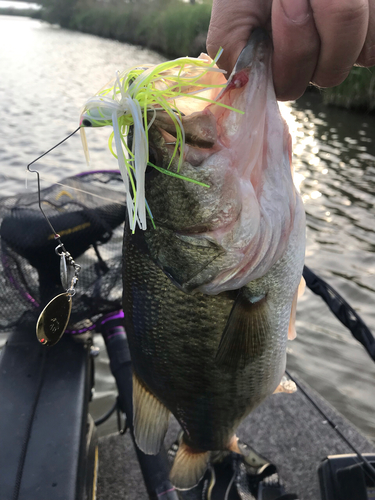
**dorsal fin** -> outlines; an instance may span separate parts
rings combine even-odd
[[[157,398],[143,385],[135,374],[133,374],[133,418],[135,439],[139,448],[146,454],[156,454],[159,452],[168,428],[170,412],[163,404],[159,402]]]
[[[302,296],[305,290],[306,284],[305,279],[302,277],[298,287],[293,298],[293,302],[292,303],[290,319],[288,330],[288,340],[293,340],[296,338],[296,334],[295,323],[297,306],[298,298]]]
[[[288,330],[288,340],[293,340],[296,338],[296,334],[295,323],[297,306],[298,294],[298,290],[296,290],[296,291],[293,298],[289,323]]]
[[[243,368],[253,359],[261,355],[265,348],[267,334],[269,330],[269,310],[267,302],[267,296],[251,297],[247,289],[243,287],[239,292],[231,311],[219,345],[216,360],[219,364],[230,369],[238,368]]]

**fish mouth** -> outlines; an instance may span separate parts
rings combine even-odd
[[[244,95],[243,88],[246,86],[255,88],[266,87],[272,52],[272,41],[266,30],[262,28],[256,28],[252,33],[248,42],[241,52],[225,87],[217,97],[217,100],[224,100],[226,95],[233,94],[230,100],[232,106],[246,112],[247,106],[241,98],[237,103],[236,95],[238,94],[237,89],[241,89],[240,93]]]
[[[250,78],[251,69],[254,68],[254,74],[260,67],[267,68],[272,54],[272,41],[267,31],[262,28],[256,28],[252,33],[247,44],[241,52],[226,85],[217,96],[215,101],[219,101],[222,95],[234,89],[239,89],[247,84],[252,84],[253,78]],[[198,166],[208,156],[215,152],[218,138],[217,124],[210,110],[211,105],[215,107],[214,102],[203,111],[187,116],[181,115],[181,123],[184,127],[186,150],[186,156],[191,149],[196,157],[194,166]],[[158,131],[159,138],[154,144],[150,144],[153,153],[159,149],[157,156],[159,160],[162,158],[161,149],[168,150],[169,158],[173,154],[176,132],[176,122],[165,112],[159,110],[153,122],[152,129]],[[245,110],[247,106],[240,104],[239,109]],[[254,75],[254,79],[260,80],[259,76]],[[260,71],[262,76],[267,71]]]
[[[248,74],[253,66],[263,65],[267,68],[272,52],[272,41],[267,31],[262,28],[256,28],[252,33],[247,44],[241,52],[226,85],[218,95],[215,100],[220,100],[221,95],[234,88],[240,88],[246,85],[249,80]],[[209,110],[210,104],[205,112],[195,113],[189,116],[182,115],[181,119],[185,132],[185,142],[192,147],[200,149],[212,149],[215,145],[217,141],[217,131],[216,124]],[[158,112],[152,127],[157,128],[162,135],[170,137],[172,143],[175,135],[175,123],[166,112]],[[215,106],[214,102],[211,106]]]
[[[176,122],[166,112],[160,111],[156,114],[149,132],[149,148],[151,163],[159,167],[172,170],[192,179],[201,181],[210,186],[209,190],[212,194],[191,183],[187,185],[184,195],[195,199],[197,207],[202,206],[201,214],[194,210],[190,220],[186,217],[179,227],[164,219],[157,207],[153,208],[153,214],[157,223],[173,228],[180,234],[198,235],[209,232],[217,234],[230,233],[234,231],[240,222],[243,207],[242,198],[246,195],[259,199],[262,193],[264,172],[263,163],[259,160],[257,164],[248,159],[262,157],[261,148],[256,145],[256,134],[252,135],[252,129],[258,130],[260,121],[265,119],[265,104],[269,95],[272,48],[272,41],[266,30],[259,28],[254,30],[249,41],[239,56],[230,78],[211,104],[205,103],[201,111],[179,117],[184,129],[185,141],[181,171],[176,167],[182,150],[175,151],[176,135]],[[236,151],[242,151],[245,146],[246,153],[241,155]],[[214,201],[214,194],[220,201]],[[230,198],[237,198],[234,203]]]

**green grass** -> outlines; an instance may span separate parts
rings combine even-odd
[[[160,4],[159,2],[134,4],[128,4],[118,7],[110,7],[97,6],[81,8],[77,7],[74,11],[68,26],[72,29],[143,46],[157,51],[171,58],[189,55],[194,56],[205,50],[205,43],[212,7],[208,4],[197,4],[191,5],[177,1]]]
[[[354,67],[345,81],[341,84],[330,89],[325,89],[323,92],[323,101],[325,104],[334,105],[350,109],[355,109],[368,112],[375,110],[375,67],[370,68]]]
[[[171,57],[176,57],[189,55],[194,56],[205,50],[205,42],[210,18],[211,6],[206,4],[198,4],[192,5],[184,3],[171,4],[169,8],[159,12],[156,16],[151,15],[143,18],[138,30],[143,42],[148,44],[149,47],[156,49]]]

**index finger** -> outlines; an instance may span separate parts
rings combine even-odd
[[[207,51],[211,58],[215,57],[221,46],[224,50],[218,62],[218,66],[227,71],[227,76],[231,73],[241,51],[247,43],[254,28],[259,27],[267,27],[269,24],[272,0],[238,0],[234,1],[222,0],[214,0],[213,4],[210,24],[207,39]]]

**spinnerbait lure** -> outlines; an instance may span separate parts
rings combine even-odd
[[[213,61],[206,54],[196,58],[184,57],[154,66],[138,67],[119,73],[85,104],[80,120],[82,141],[87,161],[89,157],[85,131],[85,127],[100,127],[109,125],[114,128],[109,140],[109,147],[111,152],[117,159],[125,186],[130,227],[133,232],[137,224],[143,230],[147,229],[146,214],[147,209],[151,220],[153,219],[145,198],[145,172],[148,165],[175,177],[199,184],[205,187],[209,186],[162,168],[149,162],[148,131],[155,119],[158,112],[165,112],[173,122],[176,130],[176,139],[173,154],[168,169],[179,152],[178,171],[183,161],[185,141],[185,134],[181,119],[187,108],[190,113],[192,100],[218,104],[220,106],[242,113],[221,102],[214,101],[217,95],[225,85],[225,80],[221,74],[226,72],[217,68],[216,63],[222,52],[221,48]],[[131,150],[125,139],[131,127],[133,127],[133,140]],[[116,154],[113,149],[113,140],[116,148]]]

